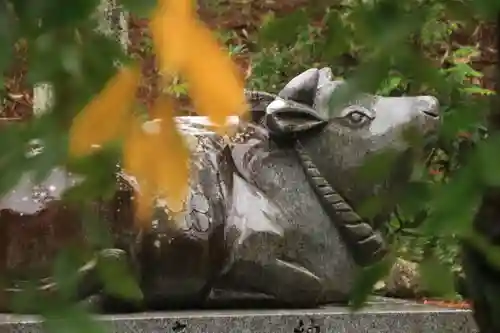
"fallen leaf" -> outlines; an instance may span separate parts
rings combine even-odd
[[[123,67],[110,79],[102,91],[89,102],[82,111],[77,114],[73,120],[69,133],[70,134],[69,151],[72,156],[81,156],[89,154],[93,152],[95,148],[101,146],[107,142],[121,137],[125,132],[129,116],[129,112],[135,98],[135,93],[138,87],[140,78],[140,69],[136,66],[130,67]]]

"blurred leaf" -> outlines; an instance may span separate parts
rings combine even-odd
[[[450,83],[446,79],[445,75],[436,69],[433,61],[426,56],[424,52],[409,45],[407,47],[403,47],[395,52],[396,54],[396,59],[400,73],[405,76],[412,79],[413,84],[418,83],[421,85],[427,86],[438,92],[450,88]],[[414,93],[421,93],[418,90]]]
[[[475,0],[469,3],[472,5],[472,8],[475,8],[480,15],[482,15],[484,19],[489,20],[495,18],[496,18],[498,11],[500,11],[500,3],[496,0]]]
[[[167,0],[158,0],[157,5],[150,18],[149,26],[154,46],[154,51],[158,58],[159,66],[160,70],[166,75],[173,75],[182,68],[192,48],[191,40],[189,38],[190,30],[194,20],[195,15],[192,1],[188,0],[171,1]]]
[[[28,167],[34,171],[33,176],[33,181],[38,183],[46,179],[54,168],[64,165],[67,149],[67,134],[63,128],[58,127],[57,122],[57,115],[53,113],[46,113],[29,122],[29,132],[39,143],[34,146],[39,153],[30,156],[26,161]]]
[[[57,303],[50,306],[45,306],[42,312],[45,318],[43,325],[44,330],[48,332],[84,333],[105,333],[106,331],[102,322],[98,321],[95,319],[83,309],[73,304],[69,305],[65,303]]]
[[[82,61],[82,56],[79,48],[75,45],[65,45],[61,50],[61,64],[64,70],[76,78],[82,78],[83,74]]]
[[[388,95],[395,89],[399,86],[402,80],[402,78],[397,76],[391,76],[391,77],[384,81],[381,87],[378,92],[379,94],[384,95]]]
[[[97,0],[79,0],[73,1],[71,6],[68,6],[66,2],[62,0],[40,1],[27,1],[23,0],[12,2],[16,12],[24,31],[33,36],[41,32],[48,32],[55,29],[68,28],[68,26],[75,26],[79,22],[87,20],[94,11],[99,1]]]
[[[472,246],[477,250],[484,255],[484,257],[488,263],[494,267],[500,268],[500,246],[494,245],[483,235],[477,233],[477,232],[473,232],[468,234],[463,237],[467,242],[468,244]]]
[[[432,203],[430,216],[422,226],[422,230],[425,234],[432,235],[448,235],[451,233],[461,235],[470,231],[472,225],[472,221],[481,199],[481,187],[477,181],[475,168],[469,165],[459,170],[454,176],[452,180],[447,183],[437,187],[430,202]]]
[[[135,93],[138,87],[140,71],[137,67],[126,67],[119,70],[106,86],[102,92],[97,96],[76,116],[70,129],[70,134],[69,151],[71,155],[76,156],[87,155],[109,141],[120,138],[124,133],[129,117],[129,113],[132,103],[135,98]]]
[[[461,47],[456,50],[453,53],[451,58],[455,64],[458,63],[469,62],[473,57],[477,57],[480,53],[475,47]]]
[[[75,249],[70,248],[66,248],[57,255],[54,265],[54,281],[57,285],[58,295],[63,298],[63,300],[69,301],[74,300],[74,297],[77,296],[78,289],[78,285],[81,281],[81,275],[78,270],[85,263],[82,259],[82,253],[81,253]]]
[[[18,41],[18,31],[19,27],[16,21],[13,16],[13,13],[10,9],[7,1],[0,1],[0,48],[2,51],[0,54],[0,72],[4,74],[11,64],[13,59],[15,42]],[[4,77],[3,74],[0,78],[0,86],[4,86]]]
[[[189,86],[189,93],[197,113],[209,117],[219,130],[225,131],[227,116],[242,115],[248,108],[244,94],[244,84],[242,76],[238,74],[238,69],[227,52],[223,52],[216,38],[208,28],[201,22],[195,19],[195,15],[190,0],[179,1],[161,2],[150,23],[156,53],[160,60],[160,67],[164,73],[171,74],[179,71]],[[203,61],[199,61],[199,54],[203,54]],[[192,49],[192,45],[197,45],[196,49]],[[214,77],[213,73],[218,73]]]
[[[422,289],[430,293],[434,296],[449,297],[455,295],[454,283],[455,285],[454,276],[450,268],[443,264],[437,257],[433,255],[426,258],[420,263],[419,267],[422,286]]]
[[[410,216],[416,215],[416,214],[427,207],[431,194],[430,184],[426,182],[417,181],[413,181],[405,186],[405,190],[399,198],[398,205],[405,215]]]
[[[157,0],[143,0],[139,1],[135,0],[120,0],[124,7],[124,9],[132,13],[136,16],[141,17],[149,17],[151,14],[157,2]]]
[[[472,105],[461,105],[463,106],[458,106],[449,112],[444,113],[443,117],[443,121],[442,125],[440,129],[440,135],[449,140],[456,138],[458,132],[470,130],[471,126],[473,126],[481,121],[483,115],[479,108]]]
[[[466,88],[461,88],[461,90],[469,94],[490,95],[493,95],[494,93],[492,90],[486,89],[479,87],[464,87]]]
[[[326,21],[327,30],[325,38],[325,44],[323,57],[327,59],[331,59],[340,55],[350,50],[350,45],[349,41],[352,34],[350,30],[345,26],[342,20],[341,13],[336,10],[330,10],[328,13],[325,21]]]
[[[38,6],[30,4],[30,10],[32,17],[41,18],[41,30],[45,31],[53,29],[60,29],[64,27],[73,27],[79,23],[79,22],[87,20],[91,14],[93,14],[99,4],[99,0],[72,0],[70,7],[65,0],[52,0],[50,1],[37,1]]]
[[[381,261],[373,265],[360,270],[354,282],[351,290],[350,303],[351,310],[359,310],[363,305],[372,292],[375,284],[386,276],[390,271],[395,260],[394,254],[389,254]]]
[[[126,261],[125,253],[120,250],[110,249],[102,252],[102,253],[99,257],[97,267],[99,275],[104,285],[106,292],[113,296],[133,301],[141,301],[144,297],[135,277],[132,273]]]
[[[192,25],[189,35],[189,40],[197,46],[196,53],[191,52],[191,56],[186,60],[185,68],[183,70],[183,74],[188,84],[188,90],[197,113],[208,116],[215,126],[221,126],[226,125],[227,116],[239,116],[245,113],[248,108],[244,93],[244,84],[242,76],[238,74],[238,69],[227,52],[223,52],[210,31],[203,25],[197,22]],[[199,61],[198,54],[203,54],[203,61]],[[213,73],[218,73],[214,77]]]
[[[277,43],[285,45],[290,45],[297,39],[297,35],[303,30],[308,28],[309,18],[306,11],[302,9],[298,9],[284,17],[276,18],[267,22],[259,31],[259,36],[262,42],[267,43]]]
[[[15,293],[9,303],[9,309],[16,313],[36,313],[40,311],[40,307],[43,306],[50,305],[50,300],[46,300],[46,303],[41,303],[39,300],[40,296],[38,291],[37,293],[37,283],[34,281],[24,281],[18,286],[21,292]]]
[[[417,148],[413,150],[416,152],[414,154],[420,153],[420,149],[424,148],[425,142],[425,138],[424,138],[420,129],[414,126],[410,126],[410,127],[404,129],[401,134],[401,137],[410,147]],[[410,155],[407,156],[410,157]]]
[[[172,105],[164,98],[158,98],[151,114],[153,120],[142,123],[135,119],[124,144],[124,168],[127,173],[135,177],[139,188],[135,196],[136,210],[140,222],[148,226],[149,222],[148,218],[151,214],[153,201],[158,196],[165,199],[170,210],[174,212],[182,211],[187,194],[189,174],[189,152],[181,135],[177,130],[175,121],[172,117]]]
[[[22,175],[29,170],[29,166],[26,162],[26,155],[27,151],[25,149],[27,139],[22,127],[17,124],[10,124],[4,127],[0,133],[0,145],[2,145],[0,160],[0,173],[3,175],[0,178],[0,195],[4,194],[18,183]]]
[[[483,74],[475,70],[468,64],[463,63],[459,63],[454,66],[444,71],[449,75],[449,77],[457,82],[462,83],[467,80],[467,79],[472,77],[475,78],[480,78],[484,75]]]
[[[358,209],[357,208],[357,213],[362,217],[366,219],[372,219],[384,209],[386,201],[386,197],[379,195],[378,196],[374,196],[367,199],[362,203],[360,205]]]
[[[401,3],[390,0],[382,0],[374,3],[373,7],[365,6],[360,6],[353,11],[352,18],[354,24],[357,28],[356,33],[359,39],[381,50],[388,48],[392,48],[391,52],[398,51],[392,47],[397,45],[400,48],[405,46],[401,42],[412,33],[419,29],[427,14],[429,8],[425,6],[413,7],[411,12],[405,10]]]
[[[107,221],[101,217],[91,203],[89,206],[82,205],[86,209],[82,209],[83,213],[82,222],[82,227],[84,232],[85,238],[89,244],[92,249],[98,249],[111,248],[113,245],[113,237],[111,233],[111,229],[108,221]]]
[[[384,150],[368,156],[362,166],[357,169],[356,174],[359,181],[371,181],[386,178],[387,175],[390,174],[399,156],[398,152],[391,150]]]
[[[495,133],[488,137],[485,141],[479,142],[476,151],[475,161],[478,165],[477,175],[482,180],[485,185],[496,186],[500,186],[500,133]]]
[[[450,0],[446,2],[446,12],[449,16],[451,20],[462,20],[460,21],[472,20],[475,18],[471,13],[470,2],[461,0]]]
[[[117,164],[121,151],[115,141],[105,145],[99,150],[90,155],[83,157],[70,160],[66,164],[66,169],[71,173],[77,183],[64,192],[64,199],[75,204],[80,204],[95,200],[102,200],[111,199],[115,193],[117,184],[116,179]],[[94,167],[98,164],[98,168]]]
[[[334,90],[330,97],[329,104],[329,108],[331,111],[335,110],[356,98],[359,94],[366,93],[374,93],[379,87],[391,69],[391,64],[390,60],[386,55],[380,54],[376,54],[376,56],[358,66],[354,73],[349,78],[345,80],[345,83]],[[335,114],[333,111],[331,114]]]

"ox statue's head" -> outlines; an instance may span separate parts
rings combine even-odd
[[[337,104],[330,98],[339,88],[346,87],[345,81],[335,81],[329,68],[317,69],[313,68],[305,71],[291,80],[280,92],[275,100],[268,105],[264,119],[265,124],[276,137],[293,138],[300,143],[303,150],[310,158],[321,175],[355,210],[368,198],[386,194],[409,178],[412,164],[412,152],[422,147],[416,147],[409,142],[404,134],[409,130],[423,139],[438,129],[440,122],[438,99],[431,96],[418,96],[386,97],[368,94],[358,94],[346,103]],[[361,179],[359,170],[371,156],[392,151],[391,163],[386,164],[389,172]],[[386,213],[392,208],[387,206]]]

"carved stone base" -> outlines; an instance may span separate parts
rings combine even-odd
[[[187,311],[130,314],[126,315],[108,315],[99,317],[108,325],[108,332],[131,333],[141,332],[148,333],[164,332],[189,333],[227,333],[231,332],[254,333],[334,333],[341,332],[352,333],[356,332],[375,333],[408,333],[412,332],[431,333],[461,332],[466,333],[478,332],[470,311],[440,308],[406,301],[390,299],[376,299],[366,308],[362,311],[357,313],[350,313],[348,308],[335,306],[303,310],[221,310]],[[0,332],[23,333],[27,332],[34,333],[42,332],[40,322],[36,317],[13,315],[0,315]]]

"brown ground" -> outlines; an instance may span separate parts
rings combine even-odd
[[[30,116],[32,112],[32,88],[27,85],[25,81],[26,67],[26,60],[25,56],[26,49],[24,43],[20,42],[16,46],[16,51],[19,56],[15,59],[14,63],[10,71],[6,74],[5,87],[7,92],[6,96],[2,102],[3,106],[3,112],[0,113],[0,118],[25,118]]]
[[[264,15],[272,11],[279,16],[284,15],[303,5],[309,0],[255,0],[251,1],[233,0],[217,0],[217,10],[207,6],[201,6],[199,12],[202,19],[211,27],[226,30],[231,30],[235,32],[239,40],[234,42],[246,42],[246,36],[257,30]],[[17,49],[19,55],[7,76],[6,84],[7,96],[4,100],[4,108],[0,118],[20,117],[27,118],[32,114],[32,89],[24,81],[26,67],[22,42]],[[144,77],[138,95],[140,101],[149,107],[159,92],[157,72],[153,55],[145,44],[148,35],[147,22],[143,20],[131,18],[130,23],[131,54],[144,59],[143,71]],[[493,88],[492,80],[494,73],[495,51],[492,47],[494,43],[495,32],[491,26],[479,25],[475,31],[461,34],[454,37],[455,41],[462,45],[469,44],[471,40],[478,44],[482,52],[481,57],[475,63],[475,67],[485,73],[484,87]],[[251,72],[251,66],[248,55],[240,55],[234,59],[242,69],[242,75],[248,76]],[[179,101],[182,106],[188,106],[189,100]]]

